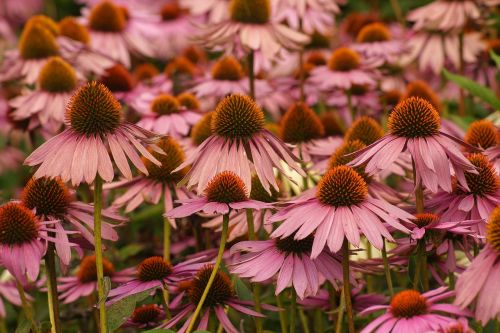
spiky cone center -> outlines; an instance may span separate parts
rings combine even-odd
[[[431,103],[419,97],[410,97],[398,103],[391,113],[388,119],[388,126],[390,133],[400,137],[411,138],[419,138],[431,136],[438,134],[440,129],[440,117],[438,113]]]
[[[426,298],[421,295],[418,291],[414,290],[405,290],[396,294],[393,298],[390,304],[390,310],[393,315],[398,318],[413,318],[411,317],[422,315],[427,313],[428,309]]]
[[[269,0],[231,0],[230,7],[229,6],[231,19],[236,22],[252,24],[264,24],[268,22],[271,15],[271,6]]]
[[[21,196],[21,200],[25,206],[31,209],[35,209],[36,215],[41,216],[59,216],[66,213],[72,199],[70,194],[67,188],[60,178],[55,178],[41,177],[39,178],[31,178],[24,188]]]
[[[54,35],[50,31],[39,24],[33,24],[31,25],[27,25],[23,31],[20,38],[18,47],[22,58],[27,60],[34,59],[44,59],[48,57],[59,55],[59,46]]]
[[[402,95],[400,91],[395,89],[391,90],[390,90],[382,92],[380,99],[383,104],[387,106],[394,106],[398,104],[401,100],[402,99]]]
[[[179,143],[170,137],[163,137],[156,145],[166,153],[164,154],[160,154],[150,148],[148,150],[157,160],[161,162],[161,166],[158,166],[145,157],[141,158],[149,173],[148,177],[161,182],[172,182],[176,183],[182,179],[187,172],[187,167],[174,173],[171,172],[174,170],[185,161],[186,156]]]
[[[369,24],[374,23],[379,21],[378,14],[372,12],[358,13],[360,12],[355,12],[346,16],[344,23],[346,32],[355,38],[357,36],[363,27]]]
[[[60,29],[57,23],[51,18],[45,15],[37,15],[30,17],[28,21],[26,23],[25,27],[33,26],[34,25],[38,25],[48,30],[53,36],[57,37],[60,33]]]
[[[389,29],[383,24],[379,22],[375,22],[367,25],[362,28],[358,34],[356,39],[358,43],[367,43],[382,42],[387,41],[391,39],[391,33]]]
[[[341,47],[333,51],[328,61],[328,66],[330,70],[335,71],[346,72],[354,70],[360,68],[361,64],[361,58],[359,54],[355,51],[349,48],[345,47]]]
[[[97,272],[96,259],[94,255],[84,257],[81,263],[77,272],[77,276],[78,280],[82,283],[97,282]],[[103,258],[103,270],[104,276],[111,277],[114,275],[115,271],[113,264],[105,258]]]
[[[491,121],[487,120],[479,120],[471,123],[467,131],[465,136],[465,140],[468,144],[485,149],[492,147],[497,145],[498,130]]]
[[[88,44],[90,40],[90,36],[86,27],[77,22],[74,17],[65,17],[58,24],[61,35],[80,42],[86,44]]]
[[[133,76],[137,82],[147,82],[149,81],[159,74],[159,70],[153,64],[147,63],[141,63],[134,69]]]
[[[205,308],[223,304],[230,299],[235,296],[235,293],[230,278],[225,273],[218,271],[205,300],[203,306]],[[191,302],[196,305],[198,304],[208,283],[211,274],[213,270],[213,265],[207,265],[197,272],[197,273],[189,285],[188,294]]]
[[[146,259],[140,263],[137,269],[137,275],[140,281],[146,282],[158,280],[162,280],[166,278],[173,272],[173,268],[171,264],[159,256],[155,256]]]
[[[486,225],[486,240],[488,244],[500,254],[500,206],[497,206],[492,212]]]
[[[415,218],[411,220],[417,227],[422,228],[437,222],[438,220],[439,222],[439,216],[435,214],[429,213],[422,213],[418,214],[415,214]]]
[[[441,99],[427,83],[423,81],[419,80],[414,80],[407,85],[405,94],[404,98],[419,97],[427,101],[439,112],[441,111],[442,107]]]
[[[271,193],[267,192],[262,185],[262,184],[257,176],[253,176],[251,180],[251,185],[250,198],[258,201],[270,203],[275,202],[278,200],[279,194],[272,186],[270,189]]]
[[[51,57],[42,68],[38,77],[38,82],[42,90],[54,93],[69,92],[75,89],[77,82],[77,78],[76,73],[72,66],[59,57]]]
[[[320,117],[320,119],[323,125],[323,127],[325,131],[324,136],[335,136],[344,135],[343,129],[338,118],[335,114],[334,112],[324,112]]]
[[[323,53],[318,51],[309,53],[306,59],[306,63],[309,63],[314,65],[315,66],[320,66],[325,65],[327,64],[327,60]]]
[[[201,145],[206,139],[212,135],[212,129],[211,124],[213,112],[209,112],[204,115],[191,129],[191,138],[195,144],[197,146]]]
[[[305,103],[298,102],[293,104],[292,104],[282,119],[281,130],[281,136],[284,141],[290,143],[301,143],[322,137],[324,134],[324,129],[321,121],[314,111],[309,108]]]
[[[500,187],[500,179],[496,172],[491,164],[485,156],[479,153],[475,153],[468,156],[467,158],[476,168],[479,174],[468,173],[470,172],[465,172],[465,177],[466,181],[471,193],[478,196],[483,196],[495,193]]]
[[[235,94],[224,98],[217,106],[212,116],[211,126],[213,132],[220,136],[230,139],[241,139],[248,138],[252,136],[263,129],[265,123],[264,119],[264,115],[260,107],[249,96],[243,95]]]
[[[194,64],[197,64],[204,61],[206,59],[206,55],[205,52],[202,48],[195,46],[190,45],[183,51],[182,55]]]
[[[93,81],[79,88],[70,100],[67,107],[66,114],[66,118],[70,123],[72,128],[79,134],[88,136],[95,135],[99,135],[103,136],[113,132],[120,126],[122,113],[120,104],[110,91],[104,84]]]
[[[243,68],[239,61],[235,58],[231,56],[225,56],[219,60],[213,65],[211,74],[213,79],[217,80],[230,81],[238,81],[242,79],[245,75]]]
[[[177,99],[181,106],[184,107],[189,110],[199,110],[201,109],[201,105],[199,101],[193,94],[186,92],[183,93],[177,96]]]
[[[109,89],[113,92],[127,92],[132,90],[134,86],[134,82],[133,78],[131,74],[122,64],[117,64],[107,69],[105,74],[101,77],[100,82],[104,84]]]
[[[368,146],[378,140],[384,135],[384,131],[378,122],[374,119],[366,116],[362,116],[355,121],[347,131],[344,137],[345,141],[354,141],[358,140]]]
[[[183,56],[179,56],[169,63],[167,65],[164,70],[164,71],[167,76],[182,75],[186,75],[191,77],[195,75],[196,71],[196,66],[187,58]]]
[[[33,241],[39,236],[40,223],[32,211],[28,208],[19,203],[7,203],[0,207],[0,244],[15,245]]]
[[[180,104],[178,100],[174,96],[167,94],[161,94],[154,99],[151,104],[151,111],[159,115],[168,115],[178,113],[180,109]]]
[[[364,179],[351,167],[342,165],[333,168],[326,172],[318,184],[316,195],[317,199],[323,204],[335,207],[351,206],[360,204],[368,197],[368,188]]]
[[[302,239],[298,240],[294,240],[295,233],[285,238],[276,238],[275,240],[276,248],[283,253],[290,254],[297,254],[297,255],[310,253],[313,244],[314,238],[312,235]]]
[[[163,21],[171,21],[177,19],[182,13],[182,9],[177,2],[172,2],[166,4],[162,6],[160,13],[161,17]]]
[[[354,159],[354,156],[345,156],[345,155],[353,153],[366,147],[367,146],[357,139],[353,141],[348,141],[344,142],[341,146],[336,149],[330,158],[328,164],[328,170],[338,166],[346,165]],[[362,166],[358,167],[354,167],[354,170],[364,179],[366,183],[370,183],[371,179],[369,175],[365,173],[365,168]]]
[[[331,36],[319,33],[320,32],[314,31],[312,35],[310,35],[310,39],[309,43],[305,46],[305,49],[309,50],[320,49],[330,49],[331,45]]]
[[[110,1],[104,0],[94,6],[91,10],[89,17],[89,26],[92,30],[96,31],[107,32],[122,32],[126,28],[127,20],[127,16],[125,11],[121,8]]]
[[[159,306],[155,304],[147,304],[136,308],[132,314],[131,317],[132,322],[146,325],[150,323],[154,323],[159,321],[161,316],[162,312]]]
[[[211,202],[228,203],[239,202],[247,200],[247,190],[245,185],[239,176],[234,173],[230,171],[223,171],[210,180],[205,189],[205,195],[208,201]]]

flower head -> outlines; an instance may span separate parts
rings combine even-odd
[[[305,104],[300,102],[292,105],[282,118],[281,131],[281,135],[284,141],[290,143],[301,143],[322,137],[324,133],[324,128],[319,117]]]
[[[468,144],[485,149],[496,146],[500,141],[500,137],[498,129],[494,126],[492,122],[488,120],[479,120],[471,123],[466,133],[465,140]]]

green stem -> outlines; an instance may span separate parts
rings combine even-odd
[[[397,19],[403,28],[404,26],[405,28],[405,21],[400,5],[399,6],[398,0],[391,0],[391,5],[394,13]]]
[[[340,297],[340,303],[337,310],[338,312],[335,332],[337,333],[341,333],[342,331],[343,321],[345,304],[344,289],[342,289]]]
[[[24,292],[24,289],[21,283],[17,280],[16,281],[16,286],[20,297],[23,310],[25,316],[31,323],[31,327],[33,332],[36,333],[40,333],[39,327],[38,326],[34,318],[33,312],[31,306],[28,301]]]
[[[354,122],[356,117],[356,111],[352,104],[352,94],[350,90],[347,90],[346,95],[347,93],[347,98],[348,108],[351,114],[352,120],[352,122]]]
[[[449,281],[450,289],[454,290],[455,288],[455,277],[454,272],[449,272]]]
[[[277,306],[281,309],[278,314],[279,314],[280,323],[281,331],[283,333],[288,333],[287,326],[287,318],[286,313],[284,310],[283,301],[282,303],[281,297],[280,295],[276,295],[276,298]]]
[[[383,239],[382,256],[386,280],[389,291],[391,298],[391,300],[394,295],[394,293],[393,286],[391,272],[389,265],[387,254],[385,237]]]
[[[49,316],[51,324],[51,333],[60,333],[61,331],[60,316],[58,294],[57,289],[56,262],[55,264],[55,250],[54,243],[50,242],[48,245],[47,252],[45,256],[46,271],[47,277],[47,292]]]
[[[367,289],[368,293],[370,293],[374,292],[374,285],[373,287],[374,281],[374,276],[370,274],[366,276],[367,285]],[[366,241],[366,251],[367,259],[372,259],[372,247],[369,241]]]
[[[254,63],[254,52],[252,49],[248,55],[248,67],[249,85],[249,89],[250,97],[255,100],[255,82]]]
[[[6,323],[5,318],[0,317],[0,333],[8,333]]]
[[[333,313],[341,307],[338,305],[337,304],[337,293],[333,285],[329,282],[327,282],[327,285],[329,297],[329,302],[332,313]],[[336,326],[336,321],[335,316],[332,316],[332,327]]]
[[[295,333],[296,325],[296,318],[297,306],[296,301],[297,295],[295,290],[292,286],[291,291],[290,310],[290,328],[289,332],[291,333]]]
[[[223,254],[224,252],[228,234],[229,217],[229,213],[223,215],[223,219],[222,232],[220,244],[216,261],[211,274],[208,282],[205,288],[201,298],[192,317],[188,327],[185,333],[189,333],[192,331],[196,321],[203,307],[204,302],[208,295],[208,293],[214,281],[222,261]]]
[[[417,246],[416,263],[416,267],[413,284],[414,289],[418,290],[420,285],[423,281],[422,279],[423,271],[423,257],[425,254],[425,241],[423,240],[419,240]]]
[[[317,333],[323,333],[324,331],[323,321],[322,310],[318,310],[320,309],[314,311],[314,331]]]
[[[342,257],[343,277],[343,281],[345,304],[348,325],[349,333],[355,333],[353,313],[351,296],[349,266],[349,244],[346,238],[342,246],[343,258]]]
[[[95,252],[97,276],[98,298],[100,325],[100,333],[108,333],[107,324],[107,318],[105,302],[106,295],[105,294],[102,247],[101,225],[102,197],[102,187],[103,185],[102,180],[99,175],[95,178],[94,189],[94,228],[95,248]]]
[[[424,202],[423,189],[421,183],[421,181],[417,183],[417,179],[416,168],[414,160],[412,158],[413,173],[415,188],[415,192],[416,212],[417,214],[421,214],[424,213]]]
[[[301,309],[299,309],[299,315],[301,322],[303,330],[303,333],[310,333],[308,320],[303,310]]]
[[[249,240],[254,241],[256,238],[254,226],[254,218],[252,209],[246,209],[246,214]],[[255,307],[255,310],[260,313],[262,312],[260,297],[260,285],[257,283],[252,285],[253,291],[253,295]],[[263,325],[262,318],[258,317],[254,317],[255,324],[257,333],[263,333]]]
[[[170,221],[168,217],[164,217],[164,224],[163,228],[164,236],[163,247],[164,245],[163,252],[163,256],[166,261],[170,262],[170,249],[171,239],[170,241],[171,235],[171,228]]]
[[[161,291],[161,297],[162,301],[165,311],[165,322],[171,319],[171,315],[169,307],[169,294],[168,290],[166,286],[164,286]]]

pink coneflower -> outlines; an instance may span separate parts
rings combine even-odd
[[[186,174],[187,168],[174,173],[171,172],[180,165],[185,159],[185,155],[178,143],[170,137],[162,138],[157,144],[165,153],[165,155],[150,150],[151,154],[161,162],[161,167],[154,164],[148,160],[144,159],[145,166],[150,174],[146,175],[143,174],[132,179],[104,185],[104,189],[111,189],[126,188],[125,192],[114,199],[113,205],[119,207],[126,205],[125,211],[130,212],[134,210],[145,201],[151,204],[158,204],[163,197],[164,211],[169,212],[173,207],[174,198],[183,200],[194,196],[184,187],[177,187],[176,184]]]
[[[65,17],[58,23],[59,31],[59,35],[57,39],[61,49],[61,54],[64,59],[68,59],[78,70],[86,74],[94,74],[99,76],[104,74],[105,70],[115,64],[114,60],[105,54],[90,45],[90,36],[86,27],[82,25],[73,17]]]
[[[356,42],[351,47],[365,57],[369,63],[392,64],[396,63],[401,55],[405,52],[405,46],[402,40],[393,39],[389,28],[382,23],[376,22],[364,26],[357,35]]]
[[[38,85],[37,89],[14,98],[9,101],[10,106],[15,109],[11,114],[16,121],[29,119],[28,129],[32,130],[40,126],[49,133],[56,134],[63,124],[66,105],[77,87],[77,76],[75,71],[69,64],[59,57],[51,57],[41,69],[38,79]]]
[[[461,310],[455,305],[443,303],[437,303],[443,300],[451,298],[455,295],[455,291],[447,291],[447,287],[441,287],[422,294],[415,290],[405,290],[398,293],[393,297],[389,305],[376,305],[368,308],[361,312],[361,316],[381,310],[387,310],[384,314],[375,319],[362,330],[361,333],[368,333],[373,332],[384,333],[388,332],[395,333],[405,333],[409,330],[416,332],[427,332],[438,329],[444,325],[455,321],[454,316],[470,316],[469,311]],[[445,312],[448,316],[443,315]]]
[[[461,317],[456,320],[452,322],[448,323],[444,325],[440,328],[436,330],[431,331],[430,333],[476,333],[472,329],[466,317]]]
[[[188,8],[191,15],[195,16],[199,16],[204,17],[207,23],[219,23],[228,19],[230,14],[229,7],[232,0],[209,0],[201,2],[197,0],[179,0],[182,7]]]
[[[140,306],[136,307],[134,311],[130,317],[126,320],[122,327],[129,327],[143,329],[153,328],[161,324],[161,323],[165,318],[165,312],[163,309],[163,307],[156,304],[147,304]]]
[[[280,162],[285,161],[289,168],[298,172],[301,176],[305,176],[296,158],[290,151],[287,146],[271,133],[264,128],[264,114],[257,104],[248,96],[240,95],[232,95],[227,97],[218,104],[212,116],[211,125],[213,134],[201,144],[191,156],[180,166],[175,171],[179,170],[191,164],[191,168],[184,179],[188,181],[188,187],[196,185],[199,193],[210,179],[216,174],[226,170],[235,172],[241,178],[248,190],[251,190],[251,170],[254,169],[264,188],[269,192],[271,186],[278,190],[273,168],[280,170],[283,174],[287,173]],[[207,165],[213,166],[207,169]]]
[[[129,12],[126,7],[121,7],[108,0],[103,0],[95,5],[85,13],[90,36],[90,44],[94,49],[99,50],[113,59],[121,63],[128,68],[131,65],[130,52],[138,55],[149,56],[153,56],[153,50],[141,30],[134,26],[134,21],[133,12]]]
[[[3,298],[9,303],[7,304],[12,304],[17,306],[21,306],[22,302],[17,289],[14,281],[6,281],[4,282],[0,282],[0,318],[6,318],[7,314]]]
[[[397,220],[409,223],[412,216],[404,211],[384,201],[368,196],[368,186],[362,177],[352,168],[345,166],[339,166],[331,169],[326,173],[318,184],[315,196],[303,196],[291,201],[290,205],[282,209],[268,221],[272,222],[285,221],[273,232],[272,237],[287,237],[295,233],[295,240],[304,239],[316,231],[311,253],[311,257],[316,258],[327,244],[332,253],[341,249],[345,237],[354,246],[359,247],[361,234],[365,235],[370,243],[376,248],[381,249],[383,244],[383,238],[394,241],[384,222],[396,229],[409,234],[408,229]]]
[[[0,81],[7,81],[20,78],[29,85],[35,83],[42,68],[50,57],[56,56],[60,54],[60,48],[55,36],[56,32],[50,29],[49,24],[53,24],[57,28],[54,22],[40,22],[40,17],[36,16],[27,23],[21,34],[19,41],[17,50],[11,50],[6,53],[0,71]]]
[[[279,238],[262,241],[243,241],[232,246],[231,253],[240,252],[246,252],[237,262],[231,265],[230,272],[244,278],[249,278],[253,282],[264,282],[276,276],[277,282],[275,294],[281,293],[286,287],[293,287],[300,299],[317,294],[321,283],[326,279],[336,286],[338,281],[342,282],[342,270],[341,257],[326,250],[322,251],[314,260],[310,258],[313,241],[313,235],[296,241],[293,234],[285,238]],[[355,280],[353,275],[350,280]]]
[[[274,59],[283,49],[297,50],[309,41],[307,36],[284,25],[277,22],[271,13],[271,5],[269,0],[232,0],[230,6],[230,18],[218,23],[211,24],[201,27],[201,33],[195,38],[199,43],[209,48],[222,48],[227,51],[237,48],[249,51],[260,51],[265,59],[270,60]]]
[[[232,209],[237,210],[246,208],[259,210],[273,207],[269,204],[248,198],[247,189],[241,178],[231,171],[225,171],[218,174],[209,181],[204,191],[204,196],[190,199],[178,200],[176,202],[182,205],[175,208],[166,214],[170,218],[179,218],[189,216],[200,211],[207,214],[226,214]]]
[[[27,207],[34,210],[36,215],[42,219],[52,221],[59,219],[60,223],[54,224],[54,228],[62,233],[59,236],[64,242],[55,243],[55,249],[63,264],[68,265],[71,258],[71,250],[68,238],[63,232],[67,224],[80,235],[87,240],[90,244],[94,244],[94,239],[93,234],[94,228],[93,219],[94,209],[91,205],[75,200],[74,195],[59,178],[53,178],[39,177],[41,178],[31,178],[25,186],[21,195],[21,201]],[[102,235],[103,239],[115,241],[118,239],[118,235],[114,228],[126,222],[127,218],[122,217],[112,209],[106,209],[102,211],[103,222],[102,227]]]
[[[180,282],[192,278],[197,271],[207,263],[201,261],[205,257],[197,257],[183,262],[176,265],[173,265],[169,262],[158,256],[154,256],[144,260],[137,266],[135,271],[136,275],[131,277],[123,284],[111,290],[108,295],[109,300],[106,304],[112,304],[128,296],[143,292],[148,290],[153,291],[157,289],[162,289],[173,288]]]
[[[182,9],[178,1],[170,1],[162,6],[160,10],[160,21],[152,23],[149,31],[152,35],[152,42],[155,46],[154,50],[154,54],[161,59],[170,59],[177,55],[190,44],[189,38],[193,35],[194,30],[193,21],[196,23],[197,19],[189,15],[188,11]]]
[[[2,2],[2,6],[0,9],[0,15],[8,20],[11,25],[18,26],[22,24],[31,17],[38,12],[40,12],[43,10],[44,4],[42,0],[28,0],[21,3],[15,0],[6,0]]]
[[[61,231],[51,228],[59,223],[59,221],[40,221],[30,209],[17,202],[11,202],[0,206],[0,261],[18,281],[25,282],[26,278],[30,281],[35,281],[38,276],[42,259],[46,251],[47,246],[47,242],[62,243],[66,241],[59,238]],[[48,232],[54,232],[56,237],[48,236]]]
[[[237,299],[235,291],[230,279],[225,273],[218,271],[215,276],[213,284],[209,291],[204,303],[202,310],[201,318],[197,326],[197,330],[207,330],[210,313],[215,313],[215,315],[226,332],[231,333],[236,333],[240,332],[231,322],[225,310],[226,306],[244,314],[256,317],[265,317],[264,315],[249,308],[254,306],[252,301],[244,301]],[[184,288],[186,290],[180,296],[187,294],[190,303],[184,304],[180,304],[175,307],[177,314],[165,324],[158,326],[162,328],[172,328],[184,318],[187,317],[187,319],[181,328],[177,332],[182,333],[186,331],[191,320],[192,314],[200,300],[207,284],[213,269],[212,265],[207,265],[198,271],[194,277]],[[263,304],[261,308],[269,310],[276,311],[275,307]],[[178,298],[178,303],[182,300]]]
[[[83,297],[93,294],[97,289],[97,277],[96,260],[95,256],[86,256],[80,262],[79,267],[74,276],[60,277],[58,279],[58,291],[60,294],[60,299],[65,303],[71,303]],[[123,283],[129,280],[133,274],[133,270],[129,269],[126,269],[122,271],[116,271],[112,263],[103,257],[103,269],[104,275],[110,279],[112,283]]]
[[[432,198],[428,202],[428,207],[440,214],[447,220],[454,221],[469,219],[481,219],[486,220],[497,205],[500,204],[500,178],[485,156],[478,153],[468,155],[467,159],[477,168],[477,173],[472,173],[466,172],[464,175],[467,187],[457,182],[451,193],[443,192],[439,192]],[[485,226],[483,222],[477,225],[477,230],[480,235],[484,235],[485,231]]]
[[[455,1],[437,0],[421,7],[414,9],[408,13],[407,18],[409,21],[414,22],[413,28],[417,30],[426,29],[436,29],[442,31],[446,31],[454,29],[463,29],[469,21],[475,21],[479,19],[481,15],[481,7],[487,5],[488,1],[476,0],[465,0]]]
[[[105,86],[94,81],[78,89],[71,99],[66,111],[65,120],[67,127],[62,133],[50,139],[36,150],[26,159],[25,164],[32,166],[41,164],[34,176],[39,177],[45,176],[52,177],[60,176],[63,181],[71,181],[75,186],[83,181],[91,184],[98,174],[107,182],[112,181],[114,177],[114,170],[107,149],[109,147],[119,170],[126,178],[131,179],[132,174],[127,160],[127,156],[137,168],[144,173],[148,173],[136,150],[152,162],[160,165],[159,161],[151,155],[142,144],[150,144],[156,152],[162,152],[152,143],[158,140],[158,136],[137,126],[122,121],[122,111],[119,103]]]
[[[473,122],[470,124],[464,139],[469,144],[484,149],[485,149],[484,154],[491,162],[498,174],[500,171],[500,131],[490,120],[479,120]]]
[[[324,92],[329,92],[336,89],[348,90],[354,85],[375,85],[374,75],[362,62],[362,58],[357,52],[350,48],[344,47],[340,47],[332,52],[327,64],[322,66],[319,66],[312,70],[310,79],[311,83],[317,85],[317,88]]]
[[[425,100],[417,97],[410,97],[399,103],[390,114],[388,121],[389,133],[371,145],[357,152],[358,156],[349,164],[357,166],[367,163],[365,170],[368,174],[375,174],[389,167],[404,152],[409,152],[414,162],[416,174],[416,184],[422,184],[434,193],[438,191],[438,187],[448,192],[452,191],[450,168],[451,166],[460,184],[467,188],[464,172],[477,173],[475,167],[466,159],[456,145],[467,145],[462,141],[440,131],[440,116],[433,106]]]
[[[177,139],[187,136],[192,126],[198,122],[202,117],[200,109],[202,107],[196,97],[188,93],[184,93],[176,97],[163,93],[163,94],[144,96],[141,100],[136,103],[132,103],[132,107],[141,114],[141,119],[136,125],[159,134],[169,135]],[[147,108],[143,108],[148,101],[150,102]]]
[[[316,32],[324,33],[328,32],[335,23],[335,15],[340,13],[339,4],[345,3],[345,1],[315,0],[309,0],[305,1],[297,0],[280,0],[275,3],[276,11],[276,21],[285,21],[292,28],[299,31],[302,31],[310,35]]]
[[[20,167],[25,157],[24,153],[20,150],[14,147],[7,146],[1,148],[0,153],[0,175],[6,171],[16,169]]]
[[[229,228],[228,241],[230,242],[239,237],[243,237],[248,235],[248,222],[246,212],[245,210],[232,210],[229,215]],[[256,176],[252,176],[252,188],[249,197],[250,199],[266,203],[273,203],[278,201],[279,193],[272,189],[270,194],[265,190]],[[262,227],[268,233],[272,232],[272,226],[264,224],[272,214],[271,209],[262,209],[260,210],[255,210],[253,214],[253,224],[256,235]],[[203,226],[207,228],[216,228],[217,231],[221,231],[223,222],[223,216],[220,215],[208,221],[203,223]]]
[[[407,42],[408,50],[408,54],[403,56],[402,63],[405,64],[414,61],[418,62],[418,68],[422,71],[430,70],[435,74],[440,74],[442,70],[449,61],[455,68],[459,68],[460,62],[460,56],[458,47],[460,38],[458,33],[451,32],[444,34],[440,31],[425,30],[412,33],[409,37]],[[464,63],[474,63],[479,55],[484,49],[484,45],[481,33],[473,32],[467,32],[464,36],[463,51]]]
[[[387,301],[386,296],[370,293],[363,293],[363,284],[359,284],[358,286],[353,288],[351,296],[353,305],[353,310],[356,312],[360,312],[369,307],[374,306]],[[332,302],[329,291],[321,288],[316,296],[310,296],[297,302],[306,309],[320,309],[324,311],[330,311],[332,307]],[[336,291],[335,292],[334,296],[336,300],[336,304],[340,304],[341,301],[340,296],[340,292]]]
[[[498,280],[500,276],[500,262],[499,258],[500,248],[500,208],[497,207],[492,213],[487,224],[486,239],[486,245],[477,257],[473,260],[471,264],[459,277],[456,284],[457,296],[454,303],[464,308],[473,303],[475,304],[475,318],[485,326],[490,319],[498,318],[500,314],[500,306],[497,295],[498,284]]]

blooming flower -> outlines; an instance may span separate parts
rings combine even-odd
[[[81,261],[79,267],[74,276],[58,277],[58,292],[60,293],[59,298],[65,303],[71,303],[83,297],[88,296],[97,291],[97,272],[95,256],[85,256]],[[128,281],[133,274],[132,269],[126,269],[122,271],[116,271],[112,263],[105,258],[103,258],[103,268],[104,276],[109,277],[112,283],[122,283]]]
[[[235,292],[230,279],[225,273],[218,271],[212,286],[209,290],[202,309],[201,317],[196,330],[207,330],[209,318],[211,313],[215,313],[215,315],[226,332],[231,333],[237,333],[240,331],[234,327],[224,309],[227,306],[241,313],[256,317],[265,317],[260,313],[246,307],[254,306],[252,301],[243,301],[236,298]],[[211,265],[207,265],[200,269],[178,297],[178,303],[183,295],[187,294],[189,299],[189,303],[176,306],[177,314],[165,324],[158,326],[162,328],[172,328],[184,318],[188,317],[183,325],[177,332],[181,333],[185,332],[191,319],[190,313],[194,311],[201,298],[213,269]],[[275,307],[263,304],[261,308],[276,311]]]
[[[349,164],[357,166],[367,163],[365,170],[368,174],[374,174],[389,167],[399,156],[403,152],[408,152],[411,156],[415,165],[417,184],[423,183],[424,186],[433,192],[437,192],[439,187],[448,192],[452,192],[450,166],[452,167],[459,183],[467,188],[464,172],[478,173],[475,168],[463,155],[457,147],[457,144],[466,145],[463,141],[448,135],[440,131],[440,117],[434,107],[427,101],[418,97],[411,97],[399,103],[390,114],[388,121],[389,133],[371,145],[355,153],[357,157]]]
[[[136,276],[130,278],[123,284],[111,290],[108,295],[109,300],[106,304],[112,304],[128,296],[143,292],[149,290],[173,288],[181,281],[191,278],[206,263],[201,261],[205,257],[197,257],[183,262],[176,265],[173,265],[157,255],[144,260],[135,268]]]
[[[497,300],[496,294],[497,282],[500,272],[500,262],[499,258],[500,248],[500,208],[497,206],[491,215],[487,224],[486,239],[486,245],[476,258],[474,258],[470,266],[459,276],[456,286],[457,296],[454,303],[464,308],[472,304],[475,304],[475,318],[484,325],[491,319],[497,318],[500,314],[500,305]]]
[[[282,209],[268,221],[272,222],[285,221],[272,233],[272,237],[287,237],[295,233],[294,239],[299,240],[307,237],[316,231],[312,247],[311,258],[316,258],[322,251],[326,244],[333,253],[339,251],[345,238],[357,248],[360,244],[360,234],[365,235],[370,243],[378,249],[382,249],[383,237],[393,242],[394,240],[383,222],[405,233],[409,233],[408,229],[397,220],[409,223],[412,216],[404,211],[382,200],[376,199],[369,196],[366,182],[355,170],[347,166],[339,166],[331,169],[326,173],[318,184],[315,195],[311,194],[305,195],[291,201],[289,205]]]
[[[14,98],[9,101],[10,106],[15,109],[11,115],[16,120],[20,120],[29,119],[29,130],[33,130],[39,126],[50,133],[57,133],[63,124],[66,106],[71,96],[77,87],[77,76],[75,71],[69,64],[59,57],[51,57],[46,63],[40,71],[38,78],[38,89],[26,93]]]
[[[141,306],[136,307],[134,311],[130,317],[126,321],[123,325],[123,327],[133,327],[142,329],[153,328],[159,325],[165,318],[165,313],[162,307],[156,304],[146,304]]]
[[[298,50],[300,46],[308,42],[308,37],[305,35],[277,22],[271,14],[271,5],[269,0],[232,0],[230,6],[230,18],[219,23],[209,24],[202,27],[202,32],[195,38],[199,43],[209,48],[214,48],[221,47],[227,51],[240,47],[247,51],[261,51],[264,58],[270,60],[275,58],[283,48],[285,49]]]
[[[72,97],[65,115],[65,121],[68,127],[61,133],[46,142],[36,150],[25,160],[25,164],[32,166],[41,164],[34,176],[35,178],[43,176],[53,177],[60,176],[63,181],[71,180],[75,186],[83,181],[92,184],[97,174],[109,183],[114,177],[114,171],[107,149],[108,145],[120,172],[127,178],[132,179],[132,174],[127,160],[127,156],[137,168],[144,173],[149,173],[135,150],[137,150],[148,159],[160,166],[160,162],[147,151],[143,144],[150,144],[155,151],[162,152],[152,143],[158,140],[158,136],[137,126],[122,121],[122,111],[119,103],[105,86],[94,81],[80,88]]]
[[[447,291],[447,287],[441,287],[421,294],[414,290],[405,290],[398,293],[393,297],[389,305],[376,305],[368,308],[360,313],[363,315],[369,314],[379,310],[387,310],[384,314],[375,319],[362,330],[361,333],[380,332],[402,333],[411,330],[418,332],[426,332],[439,329],[442,326],[455,321],[453,317],[448,317],[442,314],[443,313],[453,316],[470,316],[468,311],[461,310],[455,305],[437,302],[450,298],[455,295],[455,291]]]
[[[271,207],[270,204],[250,199],[248,197],[246,186],[238,176],[232,172],[225,171],[218,174],[209,182],[204,191],[204,197],[191,198],[175,201],[182,205],[175,208],[166,214],[169,218],[179,218],[188,216],[201,211],[208,214],[226,214],[232,209],[238,210],[239,209],[249,208],[258,210]]]
[[[219,23],[229,18],[229,7],[231,0],[209,0],[201,2],[197,0],[180,0],[181,6],[188,8],[190,13],[195,16],[200,16],[204,18],[208,23]]]
[[[317,294],[321,283],[327,278],[335,287],[338,281],[342,281],[342,260],[339,255],[333,254],[326,250],[322,251],[315,259],[310,258],[313,241],[313,235],[296,241],[293,234],[285,238],[278,238],[261,241],[247,241],[239,242],[231,247],[231,253],[240,252],[246,252],[230,268],[230,272],[244,278],[249,278],[253,282],[263,282],[274,277],[277,277],[276,296],[288,287],[293,287],[300,299]]]
[[[247,96],[239,95],[232,95],[227,97],[218,104],[212,116],[211,125],[213,134],[201,144],[191,156],[174,171],[177,171],[191,164],[191,168],[188,172],[183,181],[187,180],[188,188],[197,184],[198,193],[202,190],[210,179],[216,174],[226,170],[235,172],[241,179],[247,188],[251,191],[251,170],[254,169],[264,188],[269,192],[270,185],[279,190],[273,171],[273,167],[287,174],[280,161],[286,162],[290,168],[305,176],[299,165],[298,160],[278,138],[264,128],[264,114],[255,102]],[[214,166],[206,169],[207,165]]]

